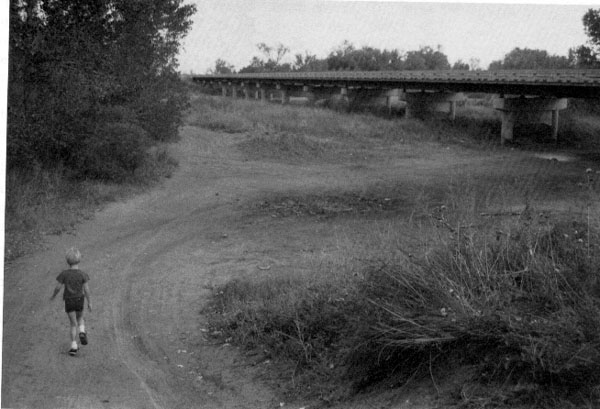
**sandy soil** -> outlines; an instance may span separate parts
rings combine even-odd
[[[234,347],[212,344],[201,312],[212,287],[244,274],[261,274],[260,266],[271,266],[270,273],[302,268],[313,255],[334,251],[344,222],[297,217],[280,217],[259,211],[261,201],[279,192],[315,192],[364,189],[374,183],[441,184],[462,173],[500,173],[528,160],[524,154],[500,150],[494,153],[476,152],[440,146],[429,150],[427,157],[404,155],[386,149],[368,159],[308,165],[246,160],[235,146],[245,135],[219,134],[192,127],[182,128],[182,141],[173,148],[181,164],[177,173],[162,186],[125,202],[112,204],[96,214],[95,218],[80,225],[75,234],[49,238],[47,250],[5,265],[2,407],[25,408],[280,408],[280,398],[259,379],[261,365],[250,365]],[[76,244],[85,256],[81,267],[90,274],[94,311],[86,316],[90,342],[77,357],[68,356],[68,323],[61,300],[49,301],[56,276],[64,267],[64,249]],[[536,159],[542,166],[576,171],[581,165]],[[302,402],[284,406],[301,408]],[[407,403],[396,407],[422,407]]]

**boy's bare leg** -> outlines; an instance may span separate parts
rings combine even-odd
[[[81,333],[81,332],[85,333],[85,325],[84,316],[83,318],[84,312],[82,311],[77,311],[76,314],[77,323],[78,327],[78,331]]]
[[[69,312],[68,315],[70,323],[71,346],[71,349],[77,349],[77,320],[76,313],[74,312]]]
[[[87,335],[85,329],[85,322],[83,316],[84,315],[83,311],[77,311],[76,315],[78,327],[79,338],[81,342],[82,345],[87,345],[88,343]]]

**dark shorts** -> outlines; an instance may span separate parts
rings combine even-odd
[[[75,312],[79,312],[83,311],[84,307],[84,302],[85,298],[83,295],[82,297],[72,298],[68,298],[64,300],[65,302],[65,310],[67,313],[75,311]]]

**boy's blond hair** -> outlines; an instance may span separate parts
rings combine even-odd
[[[66,257],[67,263],[71,266],[77,264],[79,264],[81,260],[81,256],[80,252],[77,248],[73,247],[72,247],[66,251]]]

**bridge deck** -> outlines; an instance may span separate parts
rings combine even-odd
[[[494,71],[341,71],[307,72],[265,73],[214,75],[200,75],[193,77],[194,81],[202,83],[219,82],[242,84],[250,84],[255,83],[285,86],[330,86],[384,88],[397,88],[423,90],[478,92],[505,94],[519,94],[553,96],[558,97],[600,98],[600,70],[499,70]]]

